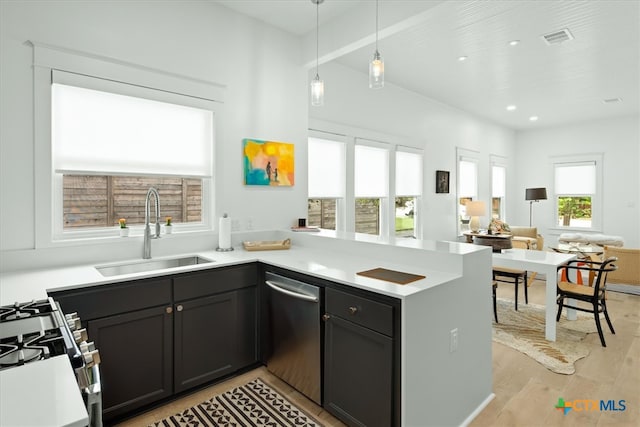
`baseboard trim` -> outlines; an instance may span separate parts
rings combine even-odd
[[[469,425],[489,404],[495,397],[495,393],[491,393],[465,420],[460,424],[460,427],[465,427]]]

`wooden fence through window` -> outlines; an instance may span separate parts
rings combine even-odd
[[[378,199],[358,199],[355,204],[356,232],[371,234],[379,234],[380,216]],[[335,199],[308,199],[308,225],[315,226],[326,229],[335,229],[336,217],[336,203]]]
[[[156,188],[160,196],[160,211],[162,223],[167,216],[171,216],[174,223],[189,222],[201,222],[202,200],[202,180],[173,177],[94,176],[82,175],[63,175],[63,220],[65,229],[117,226],[119,218],[125,218],[128,225],[144,224],[146,194],[150,187]],[[151,209],[152,222],[155,222],[155,204],[152,198]]]

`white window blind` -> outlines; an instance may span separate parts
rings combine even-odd
[[[388,193],[388,150],[384,149],[361,145],[355,145],[355,166],[354,170],[355,190],[355,197],[360,198],[376,198],[387,197]]]
[[[502,166],[492,166],[492,197],[496,197],[498,198],[505,197],[506,189],[506,169]]]
[[[423,168],[422,167],[422,155],[420,154],[401,151],[396,151],[396,196],[418,196],[422,195]]]
[[[586,162],[584,163],[575,163],[555,164],[555,190],[556,194],[566,194],[570,195],[589,194],[596,194],[596,166],[595,162]]]
[[[345,194],[345,144],[341,142],[327,140],[316,138],[309,138],[308,145],[308,198],[343,198]]]
[[[462,159],[459,162],[459,197],[466,197],[475,198],[477,194],[477,166],[476,162]]]
[[[62,84],[54,83],[52,89],[52,123],[53,167],[56,172],[61,173],[148,175],[177,175],[185,177],[212,177],[214,120],[213,112],[209,110]]]

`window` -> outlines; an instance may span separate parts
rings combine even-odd
[[[162,217],[171,216],[174,224],[181,226],[187,223],[202,224],[207,197],[203,188],[208,188],[212,176],[213,154],[214,114],[207,101],[185,96],[54,70],[51,91],[51,130],[52,164],[54,176],[54,195],[58,208],[54,209],[54,235],[61,239],[68,231],[114,227],[122,217],[131,225],[144,223],[144,203],[147,190],[152,186],[159,190]]]
[[[458,149],[458,212],[459,217],[458,232],[468,231],[470,218],[466,213],[466,204],[470,201],[477,200],[478,186],[478,160],[473,153],[466,150]]]
[[[418,201],[422,193],[423,171],[422,165],[423,161],[422,155],[417,153],[404,151],[396,151],[395,210],[395,235],[401,237],[417,237],[416,229],[417,209],[419,205]]]
[[[493,218],[505,220],[505,210],[506,202],[505,204],[506,188],[506,167],[492,163],[492,195],[491,218]]]
[[[354,180],[355,210],[355,231],[360,233],[373,234],[382,234],[385,208],[388,195],[389,181],[389,153],[387,149],[364,145],[356,144],[355,149]]]
[[[143,202],[150,187],[156,188],[161,196],[161,212],[163,219],[170,215],[173,224],[188,223],[200,223],[202,219],[202,179],[174,177],[118,176],[102,175],[63,175],[63,226],[65,230],[74,230],[101,227],[110,227],[118,225],[119,218],[126,218],[128,225],[144,224],[145,218]]]
[[[338,221],[338,207],[345,195],[345,143],[319,138],[309,137],[308,144],[308,224],[326,229],[336,229]]]
[[[599,197],[600,177],[602,159],[601,155],[590,156],[556,158],[554,164],[554,185],[556,216],[556,226],[564,228],[571,228],[594,229],[599,228],[600,223],[601,201]]]

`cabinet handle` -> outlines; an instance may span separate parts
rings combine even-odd
[[[324,314],[322,317],[322,320],[326,322],[332,317],[328,314]]]
[[[350,306],[349,309],[349,311],[351,315],[355,315],[356,314],[358,310],[357,307],[353,306]]]
[[[179,312],[183,311],[183,307],[182,305],[178,305],[176,308],[178,312]]]
[[[173,308],[169,306],[168,308],[167,306],[165,310],[167,314],[171,314],[173,312]]]

